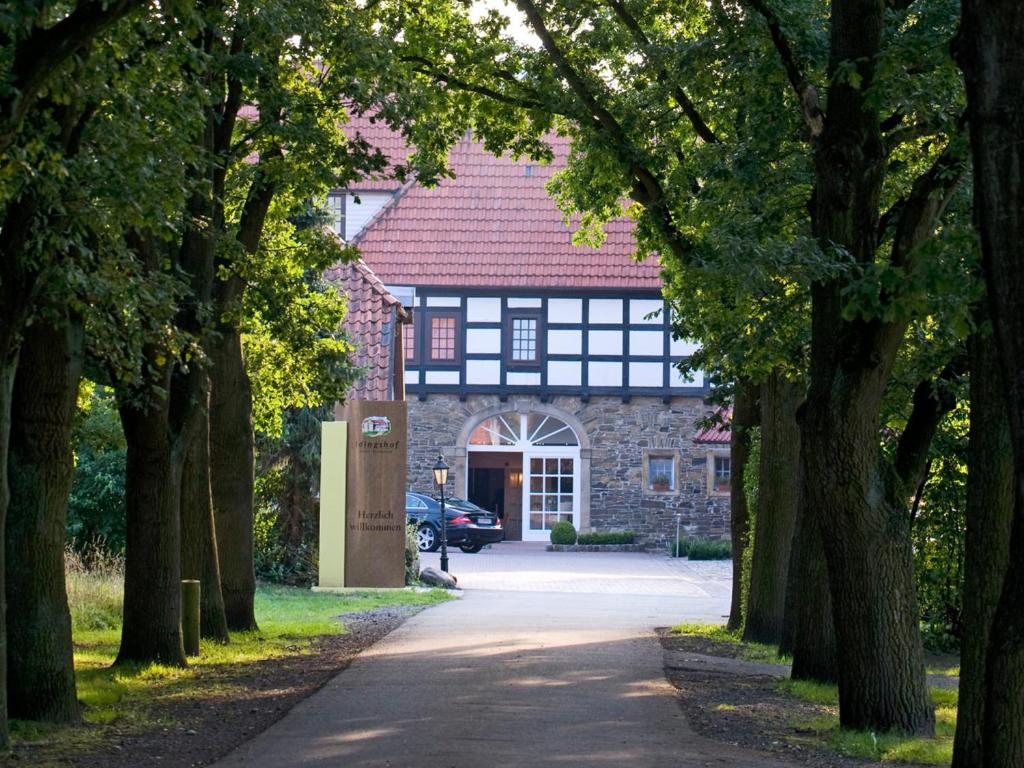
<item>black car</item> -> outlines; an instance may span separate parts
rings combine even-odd
[[[487,511],[469,501],[454,497],[445,499],[448,544],[459,547],[464,553],[477,553],[487,544],[500,542],[504,536],[501,523],[496,514]],[[417,493],[406,493],[406,511],[408,524],[417,524],[417,540],[420,551],[435,551],[440,545],[440,503],[429,495]]]

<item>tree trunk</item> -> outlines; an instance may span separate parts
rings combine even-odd
[[[17,350],[7,328],[0,327],[0,545],[4,543],[5,522],[9,499],[8,470],[8,455],[12,408],[12,397],[14,380],[17,367]],[[7,751],[10,743],[8,725],[7,686],[7,655],[5,580],[5,563],[0,560],[0,751]],[[0,546],[0,558],[5,558],[5,546]]]
[[[1019,248],[1024,239],[1024,49],[1024,6],[1015,0],[965,0],[958,54],[966,79],[974,172],[974,208],[979,227],[990,311],[993,322],[1006,393],[1014,461],[1015,507],[1009,566],[993,624],[987,656],[987,683],[983,748],[985,765],[1000,768],[1024,765],[1024,255]]]
[[[970,338],[970,381],[971,417],[969,442],[964,596],[962,623],[964,631],[961,643],[961,667],[956,737],[952,768],[971,768],[984,765],[983,741],[985,702],[986,651],[1008,564],[1014,505],[1012,453],[1006,415],[1005,386],[999,371],[998,352],[994,337],[977,332]]]
[[[749,531],[749,512],[745,486],[743,480],[750,451],[750,431],[760,423],[759,392],[757,386],[748,381],[742,381],[737,383],[730,434],[730,447],[733,478],[730,488],[731,539],[733,571],[731,605],[727,628],[734,632],[743,626],[744,614],[742,581],[743,560]]]
[[[926,684],[923,650],[919,628],[915,577],[909,531],[910,520],[905,505],[893,500],[880,473],[878,406],[847,393],[839,397],[825,397],[811,389],[803,438],[806,442],[809,504],[817,512],[827,561],[837,639],[841,725],[846,728],[877,731],[897,730],[908,733],[931,733],[934,728],[934,713]],[[875,394],[881,398],[881,385]]]
[[[10,715],[17,718],[62,723],[77,722],[80,716],[75,687],[71,623],[65,583],[64,552],[68,500],[73,476],[71,436],[83,359],[84,334],[81,320],[67,317],[54,324],[39,320],[26,332],[15,383],[8,463],[11,482],[6,531],[6,577],[9,673],[7,687]]]
[[[209,456],[209,422],[208,418],[209,380],[205,372],[198,372],[202,377],[203,402],[198,406],[202,410],[197,431],[186,450],[182,474],[181,523],[181,545],[182,579],[200,580],[200,632],[202,637],[226,643],[230,640],[221,585],[219,551],[214,522],[211,492]]]
[[[178,666],[186,666],[181,630],[180,508],[182,460],[172,446],[169,399],[165,397],[143,405],[128,399],[121,401],[120,410],[127,446],[126,487],[126,539],[124,611],[120,649],[115,663],[135,661],[153,661]],[[170,383],[168,375],[165,380],[169,389]]]
[[[802,384],[786,380],[776,371],[761,387],[761,443],[758,488],[758,502],[748,600],[744,628],[744,641],[777,644],[782,638],[787,580],[793,536],[800,496],[800,433],[796,418],[797,409],[803,398],[804,388]]]
[[[780,653],[792,654],[791,679],[829,683],[838,682],[835,633],[827,569],[820,530],[821,518],[807,501],[809,492],[804,486],[798,512],[798,516],[792,549],[786,599],[786,619]],[[802,450],[801,463],[807,462]],[[802,472],[802,484],[807,475]]]
[[[228,628],[235,631],[257,630],[254,608],[255,586],[253,536],[253,511],[255,453],[252,417],[252,399],[251,386],[245,370],[241,339],[237,330],[229,326],[222,329],[221,336],[211,345],[210,448],[210,471],[217,540],[221,542],[220,555],[221,580]]]

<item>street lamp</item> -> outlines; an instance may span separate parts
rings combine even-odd
[[[445,462],[442,455],[439,454],[436,462],[433,468],[434,480],[439,489],[440,497],[441,535],[441,551],[440,566],[442,571],[448,573],[447,534],[447,526],[444,491],[445,485],[447,483],[449,468]]]

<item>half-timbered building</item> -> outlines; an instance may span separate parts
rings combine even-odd
[[[456,492],[503,514],[508,539],[547,540],[553,523],[566,519],[582,530],[634,530],[647,545],[659,545],[674,535],[676,522],[692,534],[726,536],[730,469],[727,438],[700,425],[711,412],[708,384],[700,372],[684,377],[675,365],[695,350],[689,342],[673,339],[660,290],[659,268],[654,262],[636,263],[629,220],[612,222],[600,249],[573,246],[572,234],[544,186],[564,161],[567,146],[556,141],[556,162],[547,166],[492,157],[468,137],[453,150],[450,160],[456,176],[433,188],[376,181],[332,195],[336,231],[360,246],[366,264],[394,295],[402,296],[414,322],[402,325],[405,387],[409,404],[410,490],[431,491],[431,467],[440,452],[452,466]]]

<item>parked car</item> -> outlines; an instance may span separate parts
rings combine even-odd
[[[477,553],[487,544],[500,542],[504,536],[500,520],[497,515],[458,497],[445,498],[448,545],[459,547],[465,553]],[[417,541],[420,551],[435,551],[440,545],[441,538],[440,525],[440,503],[430,495],[408,492],[406,496],[407,523],[417,525]]]

